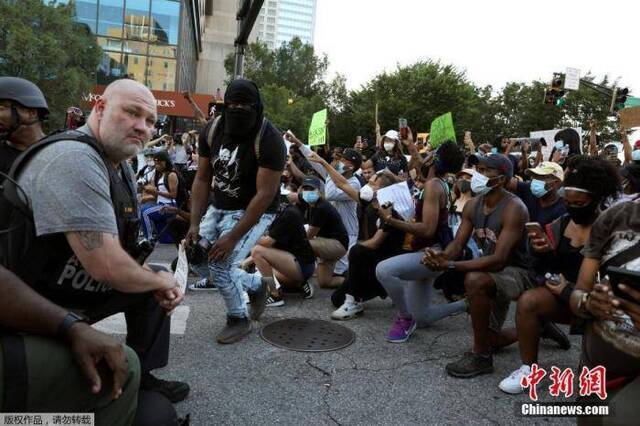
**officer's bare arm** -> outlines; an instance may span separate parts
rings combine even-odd
[[[176,286],[176,281],[170,273],[154,273],[143,268],[130,256],[123,249],[117,236],[109,233],[90,231],[78,231],[76,232],[66,232],[66,237],[73,251],[83,266],[92,278],[100,282],[108,283],[111,288],[124,293],[139,293],[172,288]]]

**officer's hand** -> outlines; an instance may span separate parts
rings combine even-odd
[[[79,322],[72,325],[68,332],[68,336],[70,340],[73,354],[83,373],[90,383],[91,387],[91,391],[95,394],[99,393],[101,389],[101,378],[96,368],[97,364],[104,360],[113,372],[113,387],[111,395],[112,399],[117,399],[122,393],[122,386],[128,373],[128,366],[123,345],[116,339],[93,328],[87,324]]]
[[[183,301],[184,295],[180,289],[177,285],[171,289],[163,290],[158,290],[154,292],[154,296],[162,308],[167,311],[167,315],[171,314],[176,307]]]

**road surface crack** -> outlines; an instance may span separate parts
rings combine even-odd
[[[322,399],[325,409],[325,413],[330,420],[337,425],[341,426],[341,423],[334,417],[332,413],[332,409],[328,399],[333,385],[333,374],[330,372],[316,365],[311,361],[311,357],[306,357],[306,363],[311,367],[322,374],[324,376],[328,378],[328,383],[324,383],[325,390]]]

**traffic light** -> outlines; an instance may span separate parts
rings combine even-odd
[[[566,103],[566,98],[564,98],[565,92],[563,88],[564,84],[564,76],[560,73],[554,73],[551,82],[550,87],[545,90],[544,103],[561,107]]]
[[[615,88],[613,92],[612,101],[612,106],[611,111],[617,111],[624,108],[627,97],[629,90],[628,88]]]

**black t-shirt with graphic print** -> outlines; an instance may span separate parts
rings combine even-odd
[[[259,152],[259,159],[256,159],[255,146],[255,136],[244,140],[231,138],[222,131],[222,125],[217,129],[213,139],[212,150],[205,139],[213,120],[200,133],[198,152],[199,156],[209,158],[213,168],[214,186],[214,207],[223,210],[245,210],[256,193],[256,180],[258,167],[262,167],[277,171],[283,171],[286,163],[286,149],[280,131],[269,122],[260,141]],[[279,194],[277,194],[265,213],[277,213],[279,201]]]

